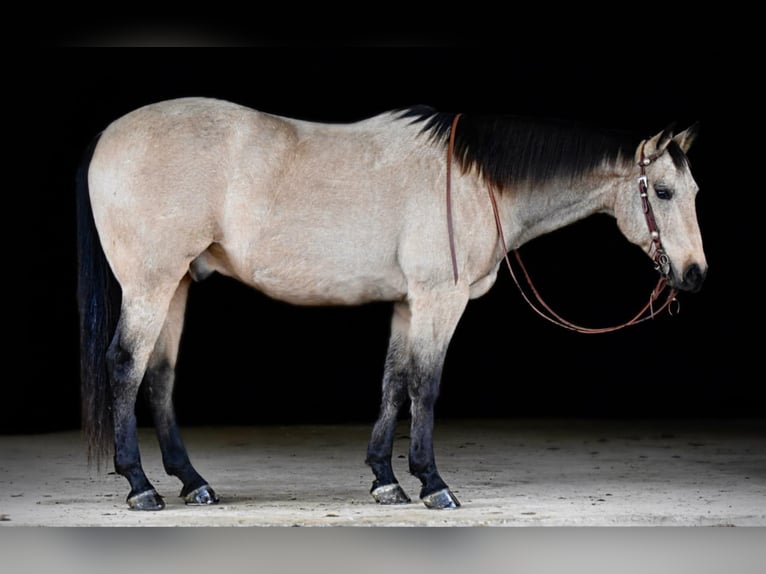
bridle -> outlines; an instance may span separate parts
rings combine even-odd
[[[524,299],[535,312],[546,320],[566,329],[587,334],[612,332],[644,321],[667,308],[670,314],[678,311],[677,291],[669,286],[667,282],[670,270],[669,258],[665,252],[660,239],[660,235],[648,196],[648,182],[645,168],[660,156],[661,152],[646,156],[644,152],[645,140],[641,146],[639,163],[640,173],[638,185],[643,211],[652,240],[651,255],[660,277],[646,304],[639,312],[626,322],[611,327],[593,328],[579,326],[561,317],[543,300],[534,285],[523,263],[518,249],[514,249],[514,255],[529,288],[537,302],[537,306],[529,297],[517,278],[507,252],[505,239],[493,185],[487,181],[487,186],[498,234],[498,241],[504,255],[505,262],[516,285]],[[447,155],[446,192],[447,221],[449,242],[454,282],[458,281],[458,274],[452,213],[451,184],[451,168],[454,151],[454,143],[457,124],[462,114],[457,112],[452,122]],[[665,289],[669,289],[665,300],[658,309],[654,309],[655,303]]]
[[[639,163],[640,173],[638,180],[639,191],[641,199],[643,211],[651,237],[653,253],[652,258],[655,263],[655,269],[660,273],[663,278],[668,279],[670,268],[670,261],[662,245],[659,232],[651,205],[648,199],[648,180],[646,174],[646,167],[659,157],[662,152],[656,152],[650,156],[645,156],[645,149],[646,141],[643,141],[641,146]]]

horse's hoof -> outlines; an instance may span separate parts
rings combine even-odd
[[[154,511],[165,509],[165,502],[155,489],[151,489],[141,493],[128,497],[127,502],[131,510]]]
[[[452,492],[447,488],[443,489],[422,497],[420,498],[428,509],[455,509],[461,506],[460,502]]]
[[[372,490],[371,493],[377,503],[386,505],[411,503],[411,500],[399,484],[395,483],[378,487]]]
[[[210,505],[218,503],[219,499],[213,489],[209,485],[205,484],[190,492],[184,496],[184,502],[188,505]]]

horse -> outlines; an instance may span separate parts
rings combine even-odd
[[[534,238],[598,213],[611,214],[624,237],[655,259],[666,283],[675,290],[698,292],[708,271],[694,205],[697,192],[687,153],[697,134],[697,124],[675,134],[671,126],[647,138],[563,120],[441,112],[426,106],[404,107],[351,123],[321,123],[274,115],[224,100],[190,97],[149,104],[114,120],[90,143],[77,173],[78,299],[80,320],[82,425],[89,463],[101,463],[113,451],[114,469],[129,481],[128,507],[135,510],[162,510],[166,503],[144,473],[139,451],[135,410],[139,389],[144,389],[161,449],[164,470],[182,482],[180,495],[187,504],[216,504],[220,498],[191,463],[176,420],[171,396],[189,286],[215,273],[234,278],[275,299],[298,305],[356,305],[377,301],[391,302],[393,308],[378,417],[373,426],[365,461],[375,475],[370,494],[379,505],[412,502],[392,471],[392,450],[399,409],[410,402],[409,471],[421,481],[420,499],[428,509],[452,509],[461,504],[437,470],[433,445],[434,409],[448,345],[468,302],[489,292],[508,253]]]

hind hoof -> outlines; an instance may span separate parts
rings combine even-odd
[[[184,502],[188,505],[210,505],[218,503],[219,499],[212,488],[206,484],[190,492],[184,496]]]
[[[377,503],[386,505],[411,503],[411,500],[399,484],[389,484],[373,489],[371,493]]]
[[[155,489],[151,489],[135,495],[127,497],[127,502],[131,510],[152,511],[157,511],[165,508],[165,503],[163,499]]]
[[[460,502],[452,492],[447,488],[446,488],[422,497],[420,498],[428,509],[455,509],[461,506]]]

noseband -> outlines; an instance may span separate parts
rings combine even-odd
[[[652,240],[651,256],[660,275],[659,281],[651,293],[648,302],[638,313],[626,322],[611,327],[593,328],[579,326],[559,316],[541,297],[534,285],[523,263],[518,248],[513,251],[518,264],[524,275],[528,287],[543,310],[531,300],[517,278],[509,258],[493,185],[488,181],[487,186],[498,234],[498,241],[502,250],[506,264],[515,283],[524,299],[535,312],[546,320],[566,329],[587,334],[612,332],[644,321],[667,308],[671,315],[679,310],[675,289],[669,288],[667,281],[670,270],[670,263],[661,243],[659,232],[647,192],[648,186],[646,167],[659,157],[661,151],[647,157],[644,152],[645,140],[641,146],[639,165],[640,173],[638,184],[642,207]],[[453,275],[456,284],[458,280],[457,261],[454,240],[451,193],[451,167],[453,156],[455,135],[457,124],[462,114],[457,112],[452,122],[447,155],[446,190],[447,224]],[[655,312],[654,305],[665,289],[669,289],[665,300]],[[675,304],[673,309],[671,303]]]

